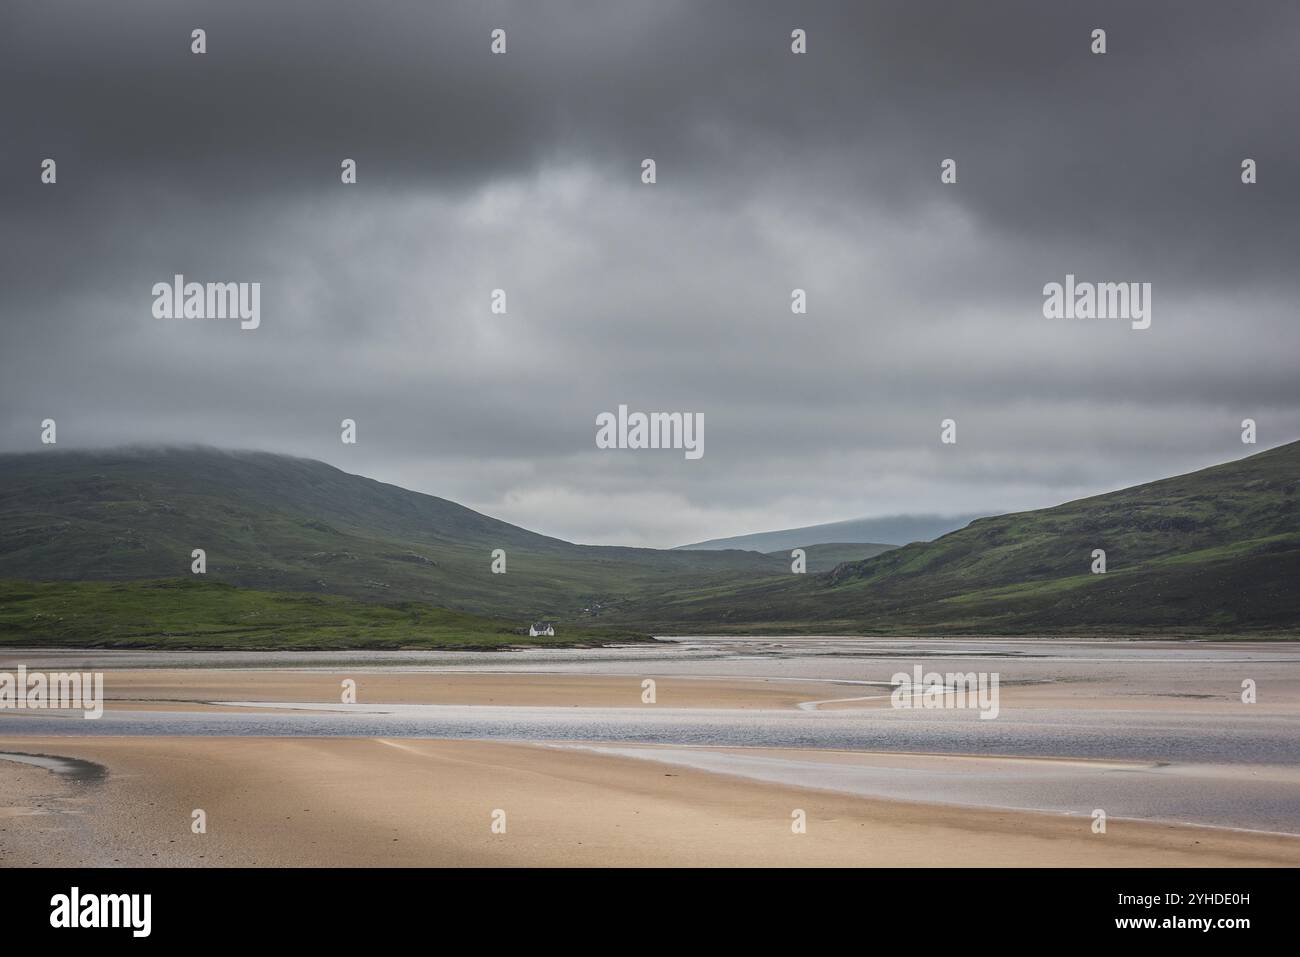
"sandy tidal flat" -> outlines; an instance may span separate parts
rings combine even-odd
[[[882,801],[726,776],[647,761],[554,747],[467,741],[360,739],[172,738],[0,738],[0,750],[54,753],[102,764],[111,771],[101,783],[70,783],[43,769],[4,762],[4,810],[0,812],[0,866],[103,865],[455,866],[474,865],[972,866],[1300,865],[1300,840],[1218,830],[1112,821],[1105,835],[1093,834],[1088,819]],[[207,834],[191,833],[192,811],[206,811]],[[792,833],[792,813],[806,812],[807,833]],[[506,833],[492,833],[493,811],[505,811]]]
[[[107,710],[98,722],[50,712],[0,713],[0,751],[89,761],[75,774],[0,759],[0,867],[42,864],[163,865],[1119,865],[1300,865],[1300,645],[1281,643],[694,639],[660,647],[479,655],[394,654],[379,660],[344,653],[309,659],[219,653],[7,652],[30,667],[104,669]],[[918,662],[935,669],[1000,673],[1000,714],[987,722],[971,711],[915,711],[890,707],[888,677]],[[1239,687],[1246,676],[1258,680],[1259,703],[1243,704]],[[346,679],[356,680],[357,705],[339,701]],[[1104,835],[1091,827],[1096,807],[1109,813]],[[206,813],[207,834],[190,831],[195,809]],[[496,811],[504,812],[504,834],[491,828]],[[642,697],[647,677],[655,682],[655,700]]]

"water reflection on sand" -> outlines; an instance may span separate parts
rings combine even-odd
[[[384,670],[518,674],[770,679],[825,683],[824,701],[882,697],[892,674],[918,665],[938,671],[999,672],[1003,704],[997,720],[981,721],[975,711],[866,707],[752,708],[612,707],[246,702],[258,711],[110,711],[93,723],[73,714],[0,712],[0,735],[217,735],[477,738],[578,746],[728,774],[879,797],[1046,810],[1085,815],[1100,807],[1111,815],[1300,834],[1300,642],[1238,643],[1130,641],[691,638],[640,646],[587,650],[552,649],[489,653],[405,652],[372,653],[4,652],[0,662],[44,669],[181,668]],[[1243,704],[1239,689],[1247,678],[1258,686],[1258,704]]]

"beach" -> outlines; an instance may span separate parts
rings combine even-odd
[[[0,821],[0,866],[989,866],[1231,866],[1300,864],[1300,839],[1165,825],[1111,822],[1104,835],[1092,833],[1089,819],[871,800],[557,748],[487,742],[366,739],[33,738],[0,740],[0,749],[55,753],[103,764],[110,773],[101,785],[76,785],[38,767],[6,768],[5,812]],[[207,834],[191,833],[193,810],[206,811]],[[792,833],[792,812],[806,812],[807,833]],[[493,811],[505,811],[506,833],[492,833]]]
[[[560,650],[506,655],[298,659],[55,652],[5,656],[1,668],[20,658],[33,668],[104,667],[105,712],[93,722],[74,713],[8,712],[1,715],[0,866],[1259,866],[1300,866],[1299,649],[1289,643],[947,644],[941,657],[930,644],[841,639],[812,642],[723,639],[668,643],[657,649]],[[938,670],[996,668],[1002,677],[999,714],[986,722],[975,711],[899,709],[892,704],[888,676],[914,659]],[[1264,700],[1244,706],[1237,688],[1244,673],[1259,674]],[[61,759],[33,764],[12,760],[25,754]]]

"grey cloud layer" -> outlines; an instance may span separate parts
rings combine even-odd
[[[258,4],[25,5],[0,14],[0,77],[15,97],[0,152],[0,341],[4,351],[0,448],[33,448],[40,418],[58,418],[61,446],[188,440],[297,452],[445,496],[549,533],[591,541],[662,544],[895,511],[962,512],[1037,506],[1241,455],[1235,424],[1253,415],[1266,446],[1300,436],[1296,308],[1300,154],[1294,102],[1300,9],[1293,4],[1092,4],[1071,13],[1036,4],[379,3]],[[263,282],[262,329],[152,320],[149,287],[173,275]],[[1153,328],[1043,320],[1040,288],[1068,272],[1098,280],[1151,280],[1156,295]],[[619,404],[706,413],[706,457],[596,452],[594,416]],[[336,424],[347,415],[360,423],[360,445],[342,448]],[[1261,183],[1243,188],[1236,174],[1242,156],[1258,159]],[[958,447],[938,448],[938,420],[959,420]],[[509,316],[488,315],[488,291],[507,289]],[[1091,27],[1108,29],[1110,54],[1088,54]],[[360,184],[337,183],[343,156],[359,160]],[[790,316],[789,291],[807,288],[811,314]],[[809,30],[809,54],[787,52],[791,27]],[[937,163],[958,159],[959,185],[940,186]],[[39,184],[38,162],[58,158],[59,185]],[[639,185],[642,157],[659,161],[659,185]],[[488,32],[507,29],[509,54],[489,56]],[[189,54],[192,27],[208,30],[209,54]]]

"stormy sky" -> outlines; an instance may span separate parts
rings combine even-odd
[[[40,450],[40,420],[57,420],[59,449],[184,442],[292,453],[454,500],[535,530],[582,542],[657,545],[866,516],[1023,510],[1164,477],[1300,438],[1300,6],[1293,2],[663,2],[440,2],[71,2],[19,0],[0,12],[0,451]],[[261,325],[153,318],[151,287],[179,273],[191,280],[261,282]],[[1045,319],[1042,287],[1070,273],[1085,281],[1152,283],[1152,328],[1134,331],[1126,321]],[[704,413],[706,452],[597,450],[594,417],[623,403],[635,410]],[[1241,445],[1240,420],[1258,421],[1259,446]],[[939,444],[942,419],[957,420],[957,445]],[[340,443],[341,419],[357,420],[358,444]],[[807,289],[808,314],[790,313],[793,288]],[[1244,157],[1258,161],[1258,184],[1240,183]],[[358,183],[340,183],[342,159],[358,161]],[[507,291],[507,315],[489,312],[492,289]],[[792,29],[807,30],[808,53],[790,53]],[[943,159],[957,159],[957,184],[939,182]],[[1107,30],[1107,54],[1090,53],[1092,29]],[[192,29],[207,30],[207,54],[190,53]],[[57,184],[40,183],[44,158],[57,160]],[[507,53],[489,52],[492,29],[506,30]],[[645,157],[657,161],[657,184],[640,182]]]

